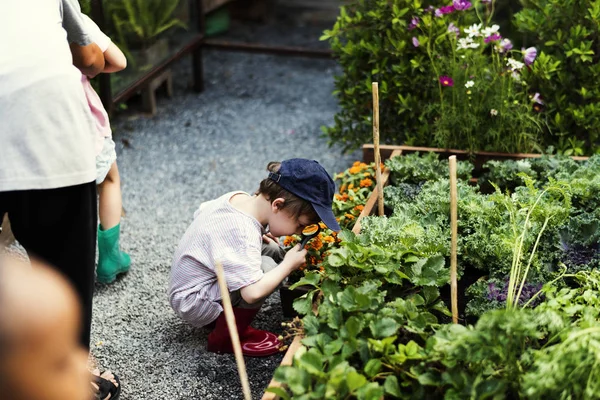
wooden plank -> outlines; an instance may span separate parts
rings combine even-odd
[[[362,212],[358,217],[356,222],[352,230],[355,234],[359,234],[361,229],[361,221],[363,218],[372,214],[374,210],[377,201],[378,191],[377,186],[370,195],[366,203]],[[382,154],[381,159],[385,160],[402,154],[402,150],[396,149],[390,152],[385,151],[381,148],[385,146],[380,146]],[[382,184],[383,188],[389,184],[390,173],[389,169],[385,168],[382,174],[381,173]]]
[[[294,339],[287,351],[280,365],[281,366],[291,366],[292,364],[293,358],[298,349],[300,348],[301,344],[302,337],[299,335],[294,338]],[[262,400],[277,400],[281,398],[273,393],[267,392],[263,395]],[[281,388],[282,384],[273,378],[267,387],[272,387]]]
[[[479,151],[470,153],[470,152],[463,150],[452,149],[434,148],[413,146],[395,145],[380,145],[381,154],[383,159],[385,154],[390,154],[395,150],[401,150],[406,153],[415,152],[431,152],[468,157],[468,156],[472,155],[476,157],[489,158],[489,157],[498,158],[517,159],[534,158],[538,158],[542,156],[542,154],[529,153],[509,153],[493,152]],[[363,162],[372,162],[374,158],[374,144],[365,144],[363,147]],[[583,161],[589,159],[589,157],[577,156],[573,156],[572,159],[576,161]]]

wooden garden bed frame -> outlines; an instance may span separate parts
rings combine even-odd
[[[475,170],[480,169],[485,162],[491,160],[515,160],[541,157],[541,154],[519,153],[479,152],[472,153],[462,150],[419,147],[396,145],[380,145],[381,162],[390,158],[404,154],[419,152],[434,152],[446,157],[452,155],[456,155],[458,159],[468,159],[471,157],[475,165]],[[359,234],[361,229],[361,221],[364,217],[376,214],[376,208],[378,193],[377,186],[369,196],[363,210],[359,216],[352,230],[355,234]],[[291,365],[295,354],[300,347],[302,338],[301,336],[296,336],[286,353],[280,365],[281,366],[287,366]],[[374,161],[375,152],[373,144],[366,144],[362,146],[363,154],[363,162],[370,163]],[[389,185],[390,173],[389,169],[385,168],[382,174],[382,187]],[[280,397],[272,393],[265,393],[261,400],[278,400]],[[282,384],[273,378],[268,387],[282,387]],[[587,160],[589,157],[572,156],[572,158],[577,161]]]

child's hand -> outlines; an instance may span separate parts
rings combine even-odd
[[[288,250],[284,258],[284,262],[287,262],[292,268],[292,270],[296,270],[303,264],[306,262],[306,258],[307,250],[303,248],[300,248],[299,244]]]
[[[274,236],[269,232],[270,233],[263,234],[263,242],[268,244],[272,242],[273,242],[278,245],[280,244],[278,238]]]

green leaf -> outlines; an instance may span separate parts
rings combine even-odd
[[[303,277],[297,282],[291,286],[290,285],[290,290],[292,290],[300,286],[304,286],[307,285],[311,286],[318,287],[319,284],[321,280],[321,276],[319,273],[315,272],[307,272],[304,277]]]
[[[296,361],[297,365],[311,374],[319,376],[325,376],[324,369],[324,359],[322,355],[318,353],[316,349],[312,348],[304,354]]]
[[[391,375],[386,378],[384,385],[385,393],[398,398],[402,396],[401,390],[396,376]]]
[[[364,321],[354,316],[352,316],[346,321],[345,326],[346,331],[349,338],[356,338],[357,335],[361,332],[364,327]]]
[[[302,322],[303,322],[304,329],[307,335],[315,335],[319,333],[320,324],[318,319],[313,315],[307,315],[307,316],[303,318]]]
[[[345,229],[344,229],[338,234],[338,238],[344,242],[354,242],[356,238],[356,236],[352,231]],[[369,89],[371,86],[371,84],[369,84]]]
[[[352,369],[348,372],[347,379],[347,384],[349,389],[351,393],[353,393],[358,389],[362,387],[367,384],[367,379],[361,374],[357,372],[353,369]]]
[[[313,304],[312,299],[312,291],[294,300],[293,307],[296,312],[301,315],[306,315],[311,313]]]
[[[384,395],[384,389],[378,383],[372,382],[360,388],[357,393],[357,398],[360,400],[380,400]]]
[[[330,342],[325,345],[323,350],[325,355],[327,356],[331,356],[339,352],[342,348],[344,344],[343,340],[339,338]]]
[[[370,328],[372,333],[375,338],[383,338],[387,337],[392,336],[396,333],[400,326],[394,319],[387,317],[374,321],[370,322]]]
[[[374,358],[375,359],[370,359],[365,366],[364,369],[365,374],[370,378],[374,377],[376,375],[380,372],[382,368],[382,364],[381,360]]]

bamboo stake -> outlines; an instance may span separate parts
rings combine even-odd
[[[244,400],[252,400],[250,388],[244,360],[241,347],[240,341],[229,293],[224,275],[223,267],[221,262],[217,260],[216,269],[217,277],[222,299],[222,304],[224,311],[227,325],[232,343],[244,396]]]
[[[380,166],[381,162],[381,158],[379,144],[379,103],[378,82],[372,82],[373,111],[373,136],[375,157],[376,183],[376,187],[378,203],[378,212],[380,216],[385,214],[384,213],[383,184],[381,174],[381,170]]]
[[[458,323],[457,278],[457,199],[458,195],[457,190],[457,165],[456,156],[454,155],[449,157],[450,183],[450,198],[451,220],[451,257],[450,261],[451,297],[452,319],[454,324]]]

